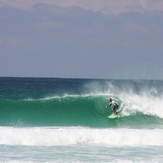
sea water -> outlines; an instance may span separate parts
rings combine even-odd
[[[163,163],[163,81],[159,80],[104,80],[82,79],[41,78],[0,78],[0,163],[62,163],[105,163],[109,162],[114,163]],[[120,117],[116,119],[107,119],[111,112],[111,108],[105,108],[109,103],[108,99],[111,98],[119,103]]]

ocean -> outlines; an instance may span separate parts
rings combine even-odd
[[[0,163],[163,163],[163,80],[127,80],[81,79],[47,78],[20,78],[0,77]],[[108,99],[111,98],[119,103],[119,118],[113,119],[107,119],[111,112],[111,108],[105,108],[109,103]]]

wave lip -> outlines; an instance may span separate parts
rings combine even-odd
[[[90,144],[112,146],[139,146],[137,147],[146,146],[163,146],[163,130],[161,129],[144,130],[136,129],[105,129],[107,128],[99,129],[94,128],[76,127],[41,127],[22,128],[4,127],[0,127],[0,144],[3,145],[15,145],[38,146],[62,146],[69,145],[86,144]]]

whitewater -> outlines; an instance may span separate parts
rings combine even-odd
[[[97,162],[105,163],[109,162],[114,163],[159,163],[163,162],[163,108],[163,81],[157,80],[105,80],[83,79],[42,78],[0,78],[0,162],[13,163],[38,163],[42,162],[51,163],[57,163],[61,162],[66,163],[70,162],[77,163],[88,163]],[[120,117],[116,119],[107,119],[111,112],[111,108],[106,109],[106,105],[108,105],[110,96],[119,103]]]
[[[144,146],[163,146],[163,139],[162,130],[160,129],[145,130],[135,129],[100,129],[81,127],[44,127],[40,128],[36,127],[30,128],[21,128],[5,127],[1,127],[0,130],[3,134],[4,135],[0,135],[0,144],[15,145],[39,146],[54,146],[77,145],[85,145],[83,144],[90,145],[94,145],[115,146],[120,147],[126,146],[135,147],[135,146],[139,147]]]

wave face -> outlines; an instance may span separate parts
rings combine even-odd
[[[99,80],[77,79],[31,78],[0,78],[0,126],[20,126],[18,127],[27,126],[27,127],[34,126],[76,126],[95,127],[104,128],[102,127],[115,128],[163,128],[163,114],[162,110],[163,106],[163,81],[141,80],[142,81],[130,80]],[[120,118],[114,120],[110,120],[106,117],[111,114],[111,108],[106,109],[105,106],[109,104],[107,99],[111,97],[119,103]]]

